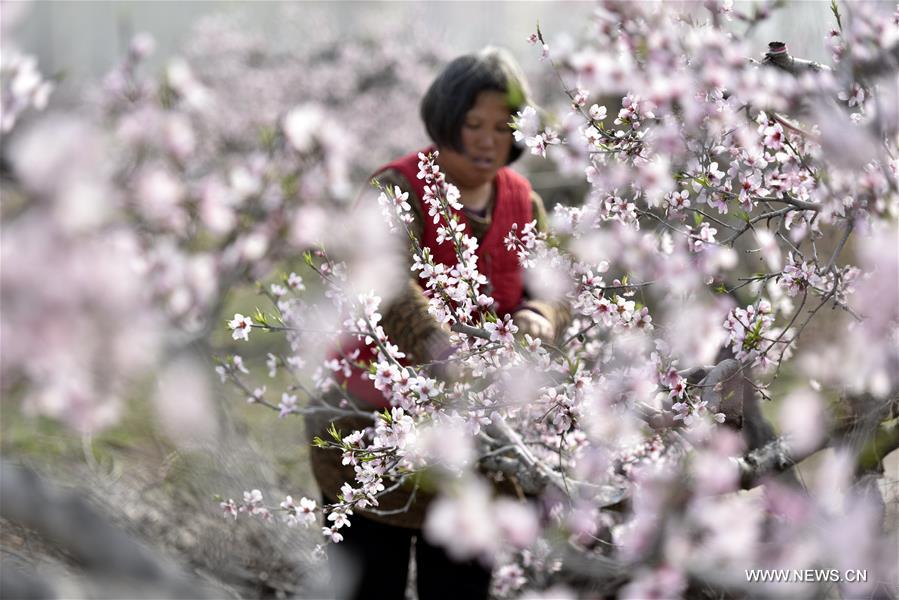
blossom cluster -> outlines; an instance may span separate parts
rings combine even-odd
[[[554,129],[548,127],[541,130],[538,113],[532,106],[528,106],[513,117],[513,136],[518,143],[523,141],[533,155],[545,157],[548,146],[557,145],[561,143],[557,133]]]
[[[11,132],[21,117],[30,109],[41,111],[45,109],[55,84],[46,78],[39,70],[36,57],[22,51],[15,43],[15,33],[27,10],[26,6],[8,3],[4,7],[0,30],[2,34],[2,58],[0,58],[0,131],[5,135]]]
[[[22,54],[16,50],[4,48],[4,58],[0,67],[0,106],[2,106],[2,115],[0,115],[0,130],[7,133],[11,131],[22,113],[30,108],[43,111],[47,104],[54,84],[45,80],[37,68],[37,61],[34,56]]]
[[[220,506],[225,514],[236,519],[239,513],[247,513],[268,520],[273,519],[273,512],[283,512],[283,520],[288,527],[295,527],[299,525],[308,526],[315,522],[315,511],[318,503],[303,496],[297,504],[289,494],[276,510],[265,507],[263,493],[257,489],[252,490],[243,492],[243,502],[237,502],[232,499],[220,502]]]
[[[0,285],[3,309],[0,316],[3,339],[0,366],[1,392],[21,400],[25,413],[52,417],[83,433],[94,433],[118,421],[130,386],[157,366],[168,332],[166,320],[147,295],[139,267],[142,258],[138,234],[120,216],[124,203],[105,162],[116,152],[101,126],[77,115],[46,114],[32,121],[19,119],[26,107],[43,108],[52,86],[37,70],[35,60],[12,47],[11,22],[23,6],[3,6],[4,48],[0,56],[0,83],[4,156],[11,169],[1,182],[3,199]]]
[[[736,308],[729,315],[723,326],[729,333],[729,340],[735,357],[739,360],[745,360],[751,364],[757,361],[767,365],[770,361],[768,355],[776,341],[776,333],[773,329],[774,319],[770,302],[763,300],[756,305],[751,305],[744,308]]]

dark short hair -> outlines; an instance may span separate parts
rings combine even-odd
[[[449,63],[432,83],[421,101],[420,114],[429,136],[436,145],[462,152],[461,132],[466,113],[474,106],[478,94],[484,91],[497,91],[505,94],[508,105],[513,114],[529,103],[530,93],[522,71],[513,57],[503,49],[488,47],[477,53],[460,56]],[[508,163],[514,162],[523,153],[523,147],[513,141]]]

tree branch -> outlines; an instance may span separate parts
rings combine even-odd
[[[460,323],[457,322],[451,325],[450,329],[455,332],[464,334],[473,337],[484,339],[489,341],[491,339],[489,333],[482,329]]]
[[[827,264],[823,269],[821,273],[826,273],[832,269],[836,260],[846,243],[854,227],[854,220],[848,219],[843,234]]]
[[[853,72],[856,79],[872,77],[876,77],[899,69],[899,43],[898,43],[878,57],[868,61],[857,63],[853,66]]]
[[[768,476],[783,472],[806,459],[812,455],[842,439],[851,430],[851,426],[847,426],[825,437],[817,444],[801,452],[797,452],[784,437],[780,437],[761,447],[733,460],[739,469],[742,488],[749,489],[757,486]],[[879,425],[871,438],[863,447],[858,456],[857,463],[860,469],[866,470],[875,466],[889,454],[899,448],[899,418]]]

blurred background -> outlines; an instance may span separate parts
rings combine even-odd
[[[0,521],[0,548],[4,578],[4,596],[57,595],[72,597],[157,597],[163,588],[168,596],[315,597],[326,583],[315,557],[319,533],[274,527],[246,518],[232,525],[221,518],[216,495],[237,496],[245,489],[260,488],[271,498],[317,494],[306,463],[306,444],[298,418],[278,419],[274,413],[247,404],[241,391],[217,384],[210,355],[227,356],[239,352],[249,366],[259,368],[268,353],[283,349],[283,340],[258,335],[238,346],[224,326],[226,317],[251,310],[260,300],[252,285],[233,285],[223,276],[216,284],[224,301],[183,318],[192,341],[181,345],[185,358],[162,376],[139,379],[113,427],[82,436],[43,416],[24,413],[19,402],[26,389],[4,382],[0,444],[5,463],[2,505],[24,510]],[[56,85],[45,113],[102,105],[98,90],[118,84],[107,75],[122,63],[136,34],[150,34],[156,48],[141,67],[153,79],[170,67],[174,56],[183,56],[209,91],[229,98],[229,112],[208,117],[219,128],[232,127],[237,139],[261,123],[274,121],[297,102],[316,102],[343,116],[341,123],[366,152],[349,155],[348,184],[361,186],[365,175],[394,155],[427,142],[416,112],[419,97],[440,67],[455,56],[491,45],[506,46],[527,72],[539,104],[562,111],[567,103],[555,76],[527,40],[538,22],[551,48],[568,49],[590,31],[591,2],[149,2],[2,2],[2,19],[21,12],[14,30],[3,29],[21,51],[35,56],[38,69]],[[795,56],[827,62],[824,37],[833,24],[828,1],[787,2],[776,18],[752,31],[759,59],[770,40],[785,40]],[[551,162],[530,158],[515,166],[526,170],[547,204],[581,201],[584,178],[558,173]],[[62,147],[61,164],[91,145],[63,140],[61,129],[50,130],[38,152],[49,155]],[[186,388],[193,398],[179,398],[169,410],[153,408],[148,399]],[[9,223],[19,208],[14,194],[4,189],[4,236],[11,237]],[[33,111],[23,115],[20,128],[4,138],[4,154],[21,133],[44,115]],[[208,445],[184,443],[200,423],[215,422]],[[296,257],[284,257],[268,269],[296,269]],[[3,353],[19,343],[5,328]],[[184,583],[184,568],[201,576],[201,583]],[[284,372],[268,385],[275,390],[286,385]],[[168,289],[164,298],[169,311],[177,294]],[[36,506],[43,520],[21,517]],[[14,308],[4,284],[5,313]],[[52,289],[52,276],[33,282]],[[702,11],[700,3],[683,3],[690,10]]]
[[[157,62],[189,44],[199,20],[213,16],[235,17],[246,30],[259,32],[277,48],[301,49],[311,41],[330,40],[334,42],[353,37],[377,35],[387,30],[396,35],[423,36],[452,55],[473,51],[489,44],[506,46],[523,64],[537,57],[525,40],[539,22],[548,35],[564,31],[571,33],[583,28],[592,9],[589,2],[469,2],[461,6],[455,2],[256,2],[246,3],[222,1],[194,2],[35,2],[19,34],[22,45],[34,52],[47,73],[66,73],[67,89],[106,72],[127,48],[132,36],[141,31],[149,33],[158,41]]]
[[[548,1],[520,2],[439,2],[259,2],[245,3],[218,0],[198,2],[165,2],[143,1],[125,2],[35,1],[18,34],[22,46],[33,52],[46,73],[66,73],[63,91],[106,72],[126,49],[133,34],[144,30],[154,36],[158,45],[157,62],[187,44],[199,19],[215,15],[236,15],[246,29],[263,33],[272,43],[301,49],[308,38],[329,37],[334,40],[365,34],[375,34],[391,22],[403,25],[407,33],[421,32],[452,55],[473,51],[489,44],[505,46],[527,67],[533,68],[537,53],[524,41],[538,22],[552,46],[562,34],[573,35],[589,29],[588,18],[593,9],[592,2]],[[785,3],[777,18],[758,27],[752,37],[759,41],[760,54],[769,40],[787,40],[795,55],[819,61],[828,59],[822,42],[832,23],[828,0],[805,0]],[[754,3],[737,1],[734,6],[742,9]]]
[[[156,41],[156,52],[146,61],[149,70],[161,68],[172,57],[203,45],[236,32],[265,41],[267,52],[300,55],[351,40],[369,40],[376,44],[406,44],[434,54],[426,71],[409,76],[426,80],[442,64],[455,56],[491,45],[504,46],[516,57],[531,80],[537,103],[561,114],[566,108],[558,80],[546,63],[539,60],[539,50],[525,41],[539,24],[551,49],[564,51],[575,47],[577,38],[590,33],[590,16],[595,8],[593,2],[551,1],[516,2],[476,1],[460,3],[449,1],[411,2],[238,2],[213,0],[196,2],[120,1],[116,2],[46,1],[33,3],[16,34],[21,46],[34,54],[43,72],[59,81],[50,103],[63,106],[80,98],[84,88],[103,76],[125,55],[133,35],[145,31]],[[762,23],[749,33],[757,49],[752,58],[762,57],[769,40],[786,40],[793,55],[826,63],[828,56],[823,40],[833,24],[829,0],[806,0],[780,3],[776,18]],[[576,202],[585,189],[575,180],[557,176],[550,162],[528,158],[517,166],[535,176],[533,183],[549,205]],[[396,137],[420,145],[427,142],[418,118],[411,117]],[[673,2],[697,14],[706,14],[700,1]],[[747,12],[756,2],[736,1],[734,7]],[[199,60],[215,59],[200,49]],[[742,31],[745,25],[734,21],[729,26]],[[322,85],[310,77],[309,85]],[[422,91],[414,88],[407,91],[413,94]]]

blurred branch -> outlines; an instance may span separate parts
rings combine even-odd
[[[458,333],[462,333],[471,337],[476,337],[490,341],[490,334],[486,331],[482,329],[460,323],[455,323],[451,326],[451,330]]]
[[[517,432],[500,416],[495,414],[489,429],[490,434],[503,444],[508,444],[513,447],[520,462],[521,473],[524,477],[527,470],[533,471],[531,477],[539,487],[534,491],[540,491],[548,482],[561,490],[565,490],[567,486],[558,472],[539,461],[527,447]]]
[[[721,361],[712,368],[704,367],[696,372],[708,372],[696,386],[702,388],[702,400],[707,402],[710,410],[724,412],[727,422],[740,430],[764,425],[771,432],[759,440],[765,444],[751,450],[743,456],[733,458],[740,472],[741,486],[746,489],[759,485],[766,477],[783,473],[815,453],[829,446],[844,442],[848,436],[858,433],[856,420],[846,421],[812,448],[797,452],[784,437],[773,438],[773,431],[767,423],[756,422],[764,419],[755,407],[745,405],[745,399],[739,387],[744,366],[732,357]],[[899,448],[899,418],[888,412],[875,420],[876,427],[862,444],[858,453],[858,466],[863,470],[872,468],[891,452]],[[643,407],[638,413],[654,429],[666,429],[683,427],[682,421],[675,421],[672,411],[659,410]],[[882,418],[893,419],[876,424]]]
[[[872,437],[860,452],[858,460],[858,465],[861,470],[866,470],[874,468],[888,455],[899,447],[899,418],[894,419],[881,424],[874,433]]]
[[[850,236],[854,226],[854,221],[850,219],[846,221],[843,233],[827,264],[823,268],[821,272],[824,273],[831,271],[835,264],[835,262]]]
[[[796,58],[790,55],[784,42],[776,41],[768,43],[768,50],[761,64],[772,66],[790,73],[794,75],[799,75],[805,72],[831,71],[830,67],[813,61]]]
[[[853,425],[847,425],[829,436],[825,436],[819,443],[801,452],[797,452],[784,437],[780,437],[762,447],[752,451],[741,457],[733,459],[740,470],[741,488],[749,489],[761,484],[766,477],[784,472],[821,450],[841,442],[852,431]],[[889,454],[899,447],[899,418],[886,422],[880,423],[858,454],[857,463],[860,470],[867,470],[873,468]]]
[[[825,443],[804,454],[796,454],[784,437],[780,437],[760,448],[756,449],[741,457],[733,459],[739,468],[740,476],[740,484],[743,489],[750,489],[759,485],[766,476],[784,472],[825,446]]]
[[[742,420],[742,398],[733,391],[733,386],[728,386],[740,373],[745,366],[735,359],[729,358],[718,363],[698,385],[702,387],[701,400],[707,402],[710,410],[724,413],[727,421],[739,424]],[[734,399],[740,403],[737,405]]]
[[[899,43],[896,43],[888,50],[876,58],[868,61],[856,63],[853,69],[854,76],[857,78],[877,77],[899,69]]]
[[[561,472],[537,458],[528,448],[517,432],[501,417],[495,415],[492,422],[487,428],[490,433],[481,433],[481,440],[486,441],[488,446],[501,445],[514,452],[515,456],[492,454],[482,457],[480,461],[485,468],[496,470],[516,480],[524,493],[534,495],[542,493],[549,484],[571,498],[583,490],[602,508],[619,503],[627,494],[627,486],[614,484],[602,485],[586,481],[581,481],[565,478]]]
[[[775,121],[779,123],[784,127],[808,139],[817,140],[820,136],[803,129],[797,124],[784,115],[776,112],[772,114]]]

